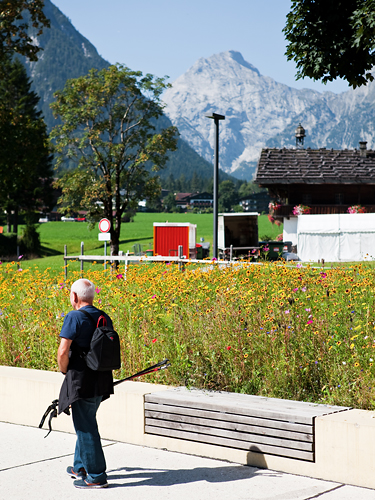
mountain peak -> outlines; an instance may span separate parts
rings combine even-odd
[[[240,52],[232,50],[228,50],[220,53],[214,54],[209,57],[201,57],[196,62],[182,77],[187,74],[194,73],[201,73],[205,69],[210,68],[214,71],[223,71],[225,76],[228,70],[233,71],[236,73],[244,68],[251,71],[254,75],[248,75],[249,78],[255,77],[260,77],[261,75],[257,68],[245,60]]]
[[[261,75],[257,69],[245,60],[239,51],[229,50],[205,58],[201,58],[185,73],[178,78],[163,96],[167,114],[185,140],[208,161],[212,161],[214,136],[212,124],[206,117],[207,113],[212,110],[225,116],[226,120],[220,127],[220,160],[222,169],[233,174],[237,169],[239,175],[251,176],[255,169],[261,148],[287,130],[288,134],[282,137],[285,145],[293,145],[294,133],[293,129],[301,120],[312,128],[316,138],[318,127],[317,123],[329,133],[335,121],[334,102],[335,98],[333,94],[325,95],[309,89],[297,90],[277,82],[270,77]],[[311,116],[313,107],[316,111],[313,118]]]
[[[256,73],[256,74],[260,76],[260,73],[258,69],[250,63],[245,60],[240,52],[232,50],[230,50],[219,54],[219,56],[223,55],[223,56],[231,58],[232,60]]]

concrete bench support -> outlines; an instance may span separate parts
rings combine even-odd
[[[161,435],[145,433],[145,411],[156,411],[147,409],[149,394],[172,392],[176,394],[176,389],[161,385],[138,382],[126,382],[115,388],[115,395],[101,405],[98,415],[99,426],[102,438],[121,441],[140,445],[230,461],[237,463],[250,465],[375,489],[375,412],[360,410],[346,410],[324,415],[318,413],[314,418],[314,461],[271,454],[268,449],[261,450],[262,443],[257,443],[257,452],[251,451],[251,445],[243,449]],[[63,378],[60,373],[0,366],[0,421],[37,427],[46,408],[58,395]],[[54,429],[67,432],[73,432],[71,418],[62,414],[53,423]],[[290,406],[290,402],[279,400],[281,405]],[[231,395],[234,400],[242,395]],[[41,430],[41,441],[46,431]],[[215,399],[215,394],[210,394],[210,398]]]

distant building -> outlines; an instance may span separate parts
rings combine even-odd
[[[193,208],[208,208],[213,206],[213,195],[207,192],[203,192],[201,193],[194,193],[190,198],[190,206]]]
[[[208,208],[213,206],[213,195],[207,192],[200,193],[196,192],[197,193],[176,193],[176,205],[182,207],[180,208],[185,209],[189,206],[192,208]]]
[[[268,192],[264,191],[265,192],[254,193],[242,198],[239,202],[240,206],[242,206],[244,212],[257,212],[261,213],[264,212],[268,213],[269,209],[268,206],[271,200],[271,198]]]
[[[187,207],[190,203],[190,196],[194,193],[175,193],[176,206],[180,207],[182,209],[186,209]]]

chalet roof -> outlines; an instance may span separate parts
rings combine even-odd
[[[176,193],[175,197],[176,201],[185,201],[185,200],[190,198],[190,196],[194,193]]]
[[[206,199],[212,200],[213,198],[213,194],[207,192],[203,192],[199,193],[193,193],[190,197],[190,199],[200,200],[198,199],[208,200]]]
[[[365,150],[365,155],[362,156],[359,150],[310,149],[277,149],[271,148],[262,150],[254,181],[261,185],[285,184],[375,184],[375,150]]]

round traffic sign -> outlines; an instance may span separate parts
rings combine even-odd
[[[109,232],[111,225],[109,220],[105,218],[104,218],[99,221],[99,231],[103,233],[105,233]]]

